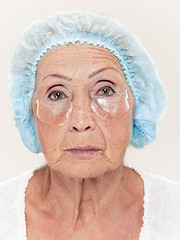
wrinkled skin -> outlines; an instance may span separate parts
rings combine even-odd
[[[135,108],[135,101],[130,89],[127,84],[118,59],[108,50],[101,47],[95,47],[91,45],[81,44],[76,43],[57,47],[47,52],[41,59],[38,64],[36,79],[36,87],[33,98],[33,114],[40,143],[47,162],[47,166],[35,172],[28,185],[26,193],[26,202],[27,236],[31,239],[61,239],[84,240],[95,239],[99,240],[110,239],[118,240],[139,239],[139,233],[142,225],[143,207],[143,182],[139,175],[133,170],[123,166],[124,156],[130,141],[133,123],[133,119]],[[64,124],[60,126],[50,126],[42,122],[37,118],[36,111],[36,99],[41,99],[50,87],[59,83],[63,84],[73,96],[73,111]],[[99,117],[96,113],[92,111],[89,95],[93,83],[101,79],[106,79],[110,80],[117,86],[122,89],[127,90],[128,96],[128,103],[129,109],[124,115],[120,117],[120,111],[113,115],[109,115],[105,120]],[[102,149],[96,156],[90,159],[79,159],[63,150],[79,144],[90,145],[95,145]],[[72,81],[68,81],[55,77],[46,77],[51,74],[59,74],[72,79]],[[108,68],[93,76],[92,75],[96,70]],[[101,86],[107,86],[107,82],[103,84]],[[35,220],[36,224],[32,224]]]

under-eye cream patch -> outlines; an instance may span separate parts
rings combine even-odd
[[[56,92],[53,98],[46,95],[43,99],[36,99],[36,114],[39,120],[47,125],[56,126],[62,125],[66,123],[69,117],[72,113],[76,106],[74,106],[72,98],[68,96],[64,98],[60,98],[60,92]],[[111,95],[97,95],[95,94],[91,95],[91,109],[87,108],[83,111],[89,112],[93,111],[96,115],[102,119],[105,119],[109,117],[113,117],[119,118],[123,116],[129,109],[128,96],[127,90],[122,92],[116,88],[116,92],[111,93]],[[110,90],[106,87],[102,88],[103,89]]]

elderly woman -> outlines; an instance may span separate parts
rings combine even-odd
[[[124,165],[124,156],[130,143],[137,148],[141,148],[154,141],[156,137],[156,125],[166,109],[166,96],[153,62],[137,38],[117,21],[103,16],[87,12],[75,11],[73,12],[59,12],[45,19],[34,23],[27,28],[21,36],[16,48],[9,71],[10,85],[9,93],[14,112],[14,117],[24,143],[29,150],[35,153],[43,152],[47,163],[39,168],[31,170],[0,184],[0,239],[7,240],[95,240],[151,240],[176,240],[180,239],[180,185],[163,177],[152,174],[143,170]]]

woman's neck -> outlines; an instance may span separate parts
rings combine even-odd
[[[97,177],[91,178],[73,178],[63,175],[59,172],[56,172],[47,165],[43,170],[43,175],[41,171],[39,180],[40,190],[37,190],[36,199],[39,203],[38,206],[45,212],[62,222],[67,226],[71,226],[73,230],[88,226],[93,223],[100,224],[107,219],[115,219],[120,217],[126,209],[133,205],[139,193],[139,189],[135,186],[134,181],[137,174],[133,170],[121,165],[117,169],[105,173]]]

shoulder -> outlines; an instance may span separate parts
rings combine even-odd
[[[166,203],[167,204],[169,209],[171,208],[180,207],[180,187],[180,183],[177,182],[169,179],[163,176],[161,176],[138,168],[136,169],[135,169],[141,176],[144,181],[144,190],[146,195],[147,193],[149,200],[154,206],[160,204]],[[180,208],[178,209],[180,213]]]
[[[157,174],[152,173],[143,169],[137,168],[139,167],[134,167],[130,166],[130,168],[134,169],[141,177],[143,179],[144,183],[145,190],[151,191],[151,194],[152,192],[154,196],[159,196],[164,193],[164,194],[168,193],[169,195],[169,197],[173,197],[173,199],[180,199],[180,183],[177,182],[169,179],[163,176],[161,176]]]
[[[180,183],[171,180],[162,176],[150,173],[150,172],[143,171],[142,176],[144,177],[145,193],[145,197],[146,219],[148,222],[149,234],[153,236],[154,239],[165,239],[177,240],[180,235],[180,227],[179,229],[180,223]]]
[[[161,209],[167,215],[163,214],[163,215],[169,221],[169,217],[171,217],[171,223],[173,220],[178,223],[179,226],[180,222],[180,183],[176,182],[165,177],[150,173],[147,173],[147,177],[146,181],[148,181],[146,190],[148,195],[149,201],[157,211]]]
[[[162,176],[145,171],[143,171],[143,175],[146,186],[152,195],[152,197],[159,198],[160,201],[162,201],[165,199],[175,204],[176,203],[180,203],[180,183],[174,181]]]
[[[164,193],[165,194],[168,194],[168,198],[171,198],[175,200],[180,200],[180,183],[177,182],[169,179],[163,176],[161,176],[157,174],[152,173],[143,169],[136,167],[128,166],[137,172],[140,175],[144,182],[144,190],[146,191],[150,191],[154,197],[161,197],[162,200],[165,197]],[[162,196],[164,195],[164,197]]]
[[[20,174],[19,175],[9,179],[0,183],[0,201],[6,200],[15,200],[15,198],[13,197],[17,196],[20,188],[27,179],[32,176],[33,172],[33,170],[29,170],[29,171],[24,172]]]
[[[179,239],[180,233],[180,183],[171,180],[167,178],[147,171],[141,168],[129,166],[133,169],[140,175],[144,182],[144,216],[143,218],[144,222],[144,226],[141,235],[143,236],[139,239],[151,239],[156,240],[162,239],[167,240],[172,239],[170,240],[175,240]]]
[[[12,240],[17,238],[14,238],[18,233],[19,228],[20,224],[20,218],[22,215],[24,210],[23,206],[24,202],[25,189],[29,180],[33,174],[33,169],[28,171],[27,171],[15,177],[9,179],[0,183],[0,227],[1,225],[0,232],[0,239],[11,239],[11,236],[13,236]]]

